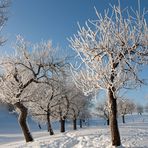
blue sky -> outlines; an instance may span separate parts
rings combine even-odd
[[[119,0],[12,0],[9,11],[9,19],[3,31],[3,35],[7,38],[7,41],[2,49],[4,51],[11,51],[11,47],[15,39],[16,35],[20,34],[26,39],[32,42],[38,42],[42,40],[46,40],[51,39],[54,45],[60,45],[63,49],[67,49],[71,52],[67,38],[68,38],[77,32],[78,28],[77,23],[78,22],[82,25],[84,25],[85,21],[89,19],[92,19],[96,17],[94,9],[94,5],[97,8],[98,12],[102,12],[109,7],[109,3],[113,4],[117,4]],[[142,87],[142,88],[131,93],[130,97],[134,99],[138,102],[144,103],[148,102],[144,97],[148,92],[148,87]],[[121,6],[123,8],[132,6],[135,10],[137,8],[138,0],[120,0]],[[141,7],[148,8],[148,0],[141,0]],[[144,75],[147,76],[148,72],[145,72]]]

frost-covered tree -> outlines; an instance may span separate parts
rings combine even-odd
[[[58,120],[59,118],[60,124],[60,130],[61,132],[65,132],[65,122],[68,116],[69,108],[69,101],[67,95],[63,95],[60,97],[58,97],[57,102],[57,104],[54,109],[55,115],[57,118]]]
[[[32,90],[34,86],[33,84],[38,83],[40,83],[45,80],[43,79],[50,76],[50,71],[56,71],[54,70],[59,68],[59,63],[53,62],[53,56],[52,56],[55,50],[52,46],[51,42],[50,41],[46,42],[42,42],[38,44],[33,45],[26,42],[23,38],[19,36],[18,38],[15,46],[16,52],[14,56],[11,55],[2,59],[1,65],[2,71],[1,69],[2,75],[2,76],[0,80],[0,94],[3,102],[9,103],[15,106],[19,113],[19,117],[18,119],[25,138],[26,142],[33,141],[33,139],[30,133],[26,120],[28,113],[28,109],[25,105],[25,103],[29,102],[31,99],[30,95],[32,94]]]
[[[122,122],[125,123],[125,115],[129,114],[133,114],[132,113],[135,109],[135,104],[131,101],[127,99],[118,99],[118,114],[121,115],[122,119]]]
[[[55,95],[54,91],[50,86],[45,84],[46,83],[41,83],[43,84],[38,84],[38,85],[34,91],[31,96],[32,97],[31,101],[27,103],[27,106],[29,110],[30,115],[34,118],[33,119],[39,123],[46,123],[47,125],[47,129],[51,136],[52,135],[54,134],[51,123],[52,115],[52,110],[54,106],[53,103],[54,105],[54,99]]]
[[[96,112],[95,115],[96,115],[106,120],[107,125],[109,125],[109,107],[107,101],[105,101],[101,103],[99,102],[98,102],[95,108]]]
[[[79,107],[81,100],[81,98],[79,98],[79,100],[75,97],[79,97],[78,96],[76,93],[73,97],[72,95],[72,98],[69,98],[69,102],[70,106],[69,104],[69,110],[68,115],[69,117],[67,118],[72,119],[73,125],[73,130],[76,130],[77,128],[77,120],[79,113]]]
[[[6,22],[8,19],[8,12],[7,12],[10,2],[10,0],[0,0],[0,34],[1,34],[3,27],[4,27]],[[1,45],[6,41],[2,35],[1,35],[0,36],[0,45]]]
[[[80,128],[82,128],[83,124],[83,122],[87,123],[84,121],[89,121],[89,120],[92,116],[90,111],[89,108],[90,110],[89,106],[90,108],[89,104],[90,106],[90,101],[88,101],[89,103],[88,104],[86,103],[82,110],[80,112],[78,118],[79,116],[79,120]]]
[[[22,130],[26,140],[26,142],[33,141],[33,139],[31,135],[28,127],[26,122],[27,114],[27,109],[23,104],[22,102],[26,99],[23,98],[22,100],[22,97],[27,95],[25,91],[27,86],[30,84],[23,82],[22,78],[23,77],[21,76],[25,74],[23,72],[18,70],[18,69],[13,62],[12,60],[9,65],[9,61],[6,65],[6,62],[3,68],[4,68],[4,72],[2,78],[1,76],[0,89],[1,97],[2,101],[6,103],[11,104],[16,107],[19,114],[19,118],[18,118],[20,126],[21,126]],[[29,82],[28,80],[27,82]]]
[[[109,11],[104,11],[104,15],[100,14],[96,11],[97,16],[97,20],[88,20],[85,27],[79,27],[78,33],[73,37],[69,39],[72,47],[77,54],[77,65],[73,65],[72,73],[76,84],[78,88],[82,89],[85,94],[101,89],[105,91],[108,95],[110,122],[112,145],[117,146],[121,145],[120,135],[119,133],[117,119],[117,95],[121,89],[126,88],[133,88],[137,86],[142,82],[138,77],[138,73],[143,64],[147,63],[148,57],[148,32],[147,23],[145,19],[146,11],[141,14],[141,10],[137,11],[127,9],[121,10],[120,6],[111,6],[112,11],[109,14]],[[80,61],[81,58],[82,63],[78,64]]]
[[[89,99],[89,97],[84,96],[84,95],[81,91],[74,87],[73,88],[68,96],[70,106],[69,104],[69,118],[72,119],[73,123],[73,129],[76,130],[77,128],[77,120],[79,117],[81,121],[82,116],[82,112],[83,114],[87,112],[85,111],[88,111]]]
[[[46,123],[47,125],[48,132],[52,135],[54,134],[51,124],[51,120],[56,120],[57,118],[55,111],[56,106],[59,105],[58,99],[61,97],[60,87],[63,87],[59,84],[61,84],[59,77],[58,79],[59,73],[60,72],[56,71],[58,73],[58,77],[53,71],[50,74],[50,79],[49,77],[40,83],[38,85],[35,89],[33,93],[32,94],[32,99],[28,104],[28,108],[30,112],[30,114],[37,122],[42,123]]]

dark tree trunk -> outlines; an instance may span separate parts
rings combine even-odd
[[[48,132],[51,134],[49,135],[54,135],[54,134],[51,124],[50,117],[50,113],[47,113],[47,120]]]
[[[20,125],[25,138],[26,142],[30,142],[33,141],[33,138],[30,132],[26,121],[27,117],[27,109],[24,105],[19,102],[17,102],[16,104],[15,102],[15,106],[20,110],[20,113],[18,119]]]
[[[48,124],[48,133],[49,131],[50,135],[54,135],[53,129],[52,128],[50,124]]]
[[[65,132],[65,119],[62,119],[61,117],[60,122],[61,126],[61,130],[59,131],[64,132]]]
[[[109,92],[108,91],[109,95],[108,93],[109,97],[110,113],[110,120],[109,118],[110,122],[111,134],[112,145],[115,146],[119,146],[121,145],[120,136],[118,128],[117,115],[117,107],[116,98],[114,98],[113,92],[113,88],[111,91],[111,89],[108,90]]]
[[[77,119],[75,117],[73,120],[73,130],[77,130]]]
[[[108,127],[109,125],[109,119],[106,120]]]
[[[122,115],[122,122],[125,123],[125,117],[126,116]]]
[[[38,123],[39,130],[40,129],[42,129],[41,125]]]
[[[82,128],[82,119],[79,120],[80,124],[80,128]]]

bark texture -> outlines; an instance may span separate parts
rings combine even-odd
[[[64,132],[65,132],[65,119],[60,118],[62,119],[60,119],[61,126],[61,130],[59,131]]]
[[[122,115],[122,122],[125,123],[125,117],[126,116]]]
[[[14,104],[16,105],[15,106],[20,110],[20,113],[18,119],[20,125],[25,138],[26,142],[30,142],[33,141],[33,138],[30,132],[26,121],[28,112],[27,113],[27,109],[22,103],[18,102]]]
[[[54,134],[51,124],[50,117],[50,113],[47,113],[47,120],[48,132],[51,134],[49,135],[54,135]]]
[[[73,130],[77,130],[77,119],[75,117],[73,120]]]
[[[109,95],[110,112],[110,120],[109,118],[110,122],[111,134],[112,145],[115,146],[120,146],[121,144],[120,136],[118,127],[117,116],[117,105],[116,98],[114,98],[113,91],[113,89],[109,89],[108,94],[109,92],[108,96]]]
[[[109,125],[109,119],[106,120],[108,127]]]
[[[82,119],[79,120],[80,124],[80,128],[82,128]]]

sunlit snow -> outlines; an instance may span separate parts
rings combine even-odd
[[[8,147],[15,148],[111,148],[110,133],[109,129],[110,128],[103,124],[106,122],[100,119],[94,120],[90,119],[89,122],[89,126],[84,126],[81,130],[78,126],[78,130],[74,131],[73,132],[72,127],[68,122],[67,127],[67,131],[64,133],[60,133],[58,129],[55,130],[55,135],[51,136],[47,133],[45,129],[43,130],[39,130],[36,123],[30,122],[30,128],[33,132],[34,142],[26,143],[25,142],[23,138],[23,136],[16,121],[16,117],[12,116],[7,113],[0,112],[0,148],[10,148]],[[147,148],[148,146],[148,115],[140,115],[134,114],[136,115],[132,115],[126,116],[126,124],[122,124],[119,118],[119,127],[121,136],[122,146],[119,147],[126,148]]]

